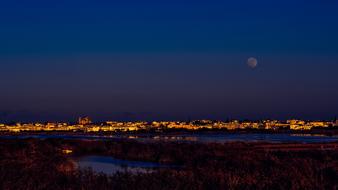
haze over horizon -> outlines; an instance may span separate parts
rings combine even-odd
[[[298,0],[270,1],[265,0],[257,1],[242,0],[236,1],[152,1],[148,0],[141,3],[135,0],[110,2],[104,1],[24,1],[0,1],[0,118],[0,122],[19,121],[75,121],[77,117],[87,115],[98,121],[111,120],[133,120],[244,119],[322,119],[329,120],[338,115],[338,48],[337,1],[319,1],[311,0],[304,3]],[[253,68],[248,67],[247,60],[251,57],[257,59],[258,65]]]

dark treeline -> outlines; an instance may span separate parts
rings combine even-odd
[[[256,145],[265,145],[261,143],[244,143],[206,144],[175,142],[167,142],[145,143],[127,140],[104,141],[95,141],[52,139],[40,140],[42,139],[9,140],[1,139],[0,144],[0,189],[278,189],[336,189],[338,185],[338,149],[330,150],[311,149],[297,150],[287,150],[273,151],[262,148],[258,149]],[[158,162],[180,166],[179,168],[161,169],[155,172],[143,174],[119,173],[110,176],[95,173],[89,170],[76,170],[71,159],[78,156],[93,154],[111,156],[122,159]],[[65,149],[74,150],[71,155],[62,154]]]

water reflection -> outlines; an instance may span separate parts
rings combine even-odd
[[[213,133],[215,134],[187,134],[167,136],[165,135],[159,135],[151,137],[144,136],[140,136],[136,139],[143,140],[147,140],[152,139],[152,140],[175,141],[184,141],[203,142],[207,143],[214,142],[220,143],[241,141],[246,142],[267,142],[276,143],[285,142],[308,143],[334,142],[338,140],[338,136],[328,136],[320,134],[263,134],[259,133],[237,134],[219,134]]]
[[[232,134],[224,133],[200,133],[198,134],[176,134],[170,135],[164,134],[154,135],[150,134],[128,135],[64,135],[56,134],[24,135],[18,135],[0,136],[0,138],[7,139],[14,139],[37,138],[41,139],[52,138],[73,139],[90,140],[108,140],[131,139],[142,141],[181,141],[204,142],[208,143],[213,142],[221,143],[228,142],[242,141],[249,142],[254,142],[261,141],[274,143],[285,142],[310,143],[316,143],[333,142],[338,141],[338,136],[328,136],[321,134],[275,134],[253,133],[236,133]]]
[[[148,162],[133,161],[127,160],[116,159],[112,157],[102,156],[85,156],[75,160],[75,162],[77,166],[77,168],[82,169],[92,169],[94,172],[108,174],[113,174],[119,172],[128,172],[136,174],[137,173],[147,173],[155,171],[156,169],[165,168],[171,168],[175,166],[165,165],[163,165],[158,163]]]

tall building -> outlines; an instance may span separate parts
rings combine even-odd
[[[88,117],[81,117],[78,119],[78,123],[81,125],[87,125],[92,123],[91,119]]]
[[[335,118],[333,119],[331,124],[332,124],[333,127],[338,127],[338,121],[337,117],[333,117]]]

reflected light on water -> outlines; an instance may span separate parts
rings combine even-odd
[[[134,174],[141,173],[148,173],[153,172],[157,169],[164,168],[173,168],[174,166],[167,165],[163,165],[158,163],[148,162],[133,161],[127,160],[116,159],[112,157],[100,156],[84,156],[74,160],[75,165],[79,169],[90,169],[94,171],[94,172],[108,174],[114,174],[118,172],[129,172]]]

